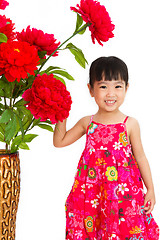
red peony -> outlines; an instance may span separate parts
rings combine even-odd
[[[90,29],[91,33],[92,42],[95,43],[95,39],[97,40],[99,44],[103,46],[102,42],[100,41],[104,42],[108,41],[110,37],[111,38],[115,36],[114,35],[112,32],[116,26],[111,23],[111,21],[110,17],[105,7],[106,6],[100,5],[100,3],[94,0],[81,0],[80,5],[79,4],[75,5],[77,6],[77,8],[73,7],[70,9],[80,14],[83,19],[86,23],[91,23],[90,27],[89,25],[89,31]]]
[[[30,26],[28,26],[25,32],[24,28],[23,31],[21,33],[17,33],[17,39],[23,41],[30,43],[32,45],[37,46],[35,47],[39,50],[37,51],[46,51],[48,56],[49,55],[52,54],[58,47],[60,44],[60,42],[56,43],[57,40],[55,39],[53,34],[49,34],[45,33],[41,30],[38,30],[34,28],[30,29]],[[57,52],[53,55],[56,56],[58,55],[58,52]]]
[[[16,24],[12,23],[11,19],[7,18],[4,16],[0,15],[0,33],[4,33],[7,37],[7,38],[12,40],[15,39],[15,32],[12,31],[15,29],[14,26]]]
[[[10,4],[8,2],[4,0],[0,0],[0,9],[4,10],[6,7],[7,6]]]
[[[53,74],[48,75],[46,74],[41,75],[43,76],[39,75],[37,76],[34,81],[31,89],[27,89],[23,94],[22,96],[26,102],[27,100],[28,102],[27,107],[31,112],[35,118],[36,119],[42,118],[41,119],[41,121],[45,121],[49,118],[53,125],[59,121],[61,121],[61,122],[69,116],[69,112],[71,108],[71,104],[72,102],[70,94],[66,89],[66,87],[61,81],[54,78]]]
[[[35,75],[34,71],[35,69],[36,71],[39,60],[37,50],[34,46],[30,46],[28,43],[19,41],[9,41],[6,43],[2,43],[0,46],[0,75],[4,74],[6,78],[9,82],[12,82],[16,80],[19,82],[22,79],[20,78],[24,79],[28,77],[28,73],[32,75]]]

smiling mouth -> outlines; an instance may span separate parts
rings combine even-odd
[[[104,101],[108,104],[113,104],[117,101],[115,100],[106,100]]]

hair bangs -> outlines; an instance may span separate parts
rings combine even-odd
[[[90,83],[93,88],[94,81],[100,81],[103,79],[111,81],[112,80],[118,80],[120,79],[125,81],[126,85],[128,84],[128,70],[126,64],[121,60],[115,57],[102,57],[97,59],[91,64],[90,73]]]

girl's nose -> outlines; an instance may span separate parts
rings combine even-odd
[[[115,94],[114,89],[112,87],[108,87],[107,92],[107,96],[114,96]]]

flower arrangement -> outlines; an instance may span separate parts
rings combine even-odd
[[[58,56],[60,50],[68,49],[74,56],[76,61],[85,69],[87,61],[81,49],[70,43],[67,42],[77,34],[83,34],[88,27],[91,32],[91,38],[94,44],[95,40],[102,46],[102,42],[106,42],[115,35],[113,35],[114,26],[111,21],[110,17],[104,6],[95,0],[81,0],[80,4],[71,8],[77,15],[76,28],[72,35],[62,43],[56,39],[53,34],[45,33],[41,30],[36,29],[29,26],[20,32],[16,32],[14,24],[11,19],[4,15],[0,15],[0,141],[6,143],[6,152],[14,152],[20,149],[29,149],[28,144],[38,135],[27,133],[36,126],[53,132],[52,124],[62,121],[69,116],[72,101],[71,96],[66,87],[65,79],[75,80],[66,70],[56,66],[50,66],[46,69],[42,70],[47,61],[52,57],[52,59]],[[10,4],[4,0],[0,0],[0,9],[3,10]]]

